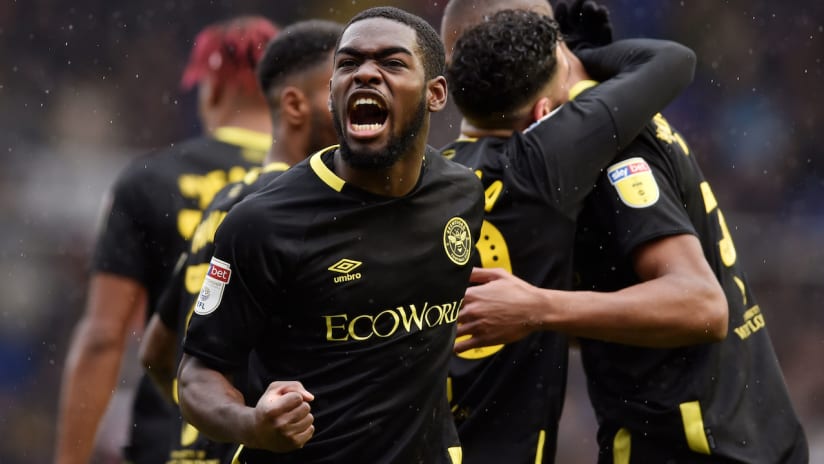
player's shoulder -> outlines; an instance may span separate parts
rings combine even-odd
[[[116,184],[140,184],[168,177],[173,173],[177,173],[181,167],[191,163],[191,159],[209,151],[214,151],[215,143],[208,137],[196,137],[179,142],[172,143],[167,146],[157,148],[138,156],[129,162],[119,175]]]
[[[313,210],[303,207],[316,189],[312,187],[313,181],[305,160],[288,169],[263,169],[258,177],[251,183],[238,183],[237,192],[237,203],[229,212],[225,220],[236,224],[239,228],[255,227],[280,230],[291,229],[303,223],[302,217],[314,215]],[[230,188],[226,196],[233,193]]]
[[[508,144],[512,142],[511,138],[497,137],[470,137],[463,136],[443,147],[440,151],[441,155],[447,159],[466,166],[471,166],[483,159],[489,159],[494,158],[498,155],[506,153],[509,149]]]
[[[678,166],[689,157],[689,150],[680,134],[674,130],[660,113],[649,121],[640,133],[621,152],[615,160],[616,162],[639,158],[646,160],[649,164],[664,167]]]
[[[228,212],[227,213],[218,230],[221,235],[229,237],[238,237],[241,241],[244,237],[257,236],[259,231],[272,229],[271,226],[277,222],[268,212],[271,208],[269,202],[265,198],[261,199],[251,194],[224,209]]]
[[[431,147],[427,147],[425,158],[428,165],[427,170],[433,174],[435,178],[447,182],[455,182],[472,186],[476,184],[480,185],[477,177],[469,167],[450,158],[449,153],[442,150],[440,151]]]

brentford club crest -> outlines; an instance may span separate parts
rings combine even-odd
[[[447,223],[444,229],[443,238],[444,246],[446,253],[450,260],[459,265],[465,265],[469,260],[472,248],[472,240],[468,225],[465,220],[459,217],[453,217]]]

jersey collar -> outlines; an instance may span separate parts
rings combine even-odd
[[[322,155],[327,152],[336,150],[340,145],[334,145],[316,152],[315,154],[311,155],[309,163],[311,168],[320,179],[335,191],[340,192],[345,184],[345,181],[334,173],[322,160]]]
[[[268,151],[272,144],[272,137],[267,134],[243,128],[226,126],[219,127],[213,131],[212,136],[217,140],[225,143],[263,152]]]
[[[597,85],[599,82],[592,80],[583,80],[578,82],[574,85],[572,87],[569,91],[569,99],[574,100],[579,94],[588,89]]]

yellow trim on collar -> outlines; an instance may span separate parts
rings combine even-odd
[[[212,136],[219,141],[229,144],[239,146],[246,148],[265,152],[269,150],[272,144],[272,137],[267,134],[247,129],[236,127],[219,127],[213,131]]]
[[[240,457],[241,454],[244,448],[244,445],[240,444],[238,447],[232,458],[231,464],[241,464]]]
[[[326,166],[321,157],[325,153],[337,149],[339,145],[333,145],[317,152],[311,156],[309,163],[312,169],[319,178],[337,192],[340,192],[345,184],[345,181],[338,176]]]
[[[266,165],[262,167],[262,173],[267,173],[277,171],[285,171],[289,169],[290,165],[284,162],[273,162]]]
[[[572,100],[576,98],[579,94],[588,89],[597,85],[598,85],[598,82],[593,80],[583,80],[578,82],[574,85],[572,87],[569,91],[569,99]]]

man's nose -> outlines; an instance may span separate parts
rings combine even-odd
[[[379,83],[383,80],[376,63],[370,60],[367,60],[357,68],[354,78],[356,83],[361,84],[370,84],[374,85]]]

